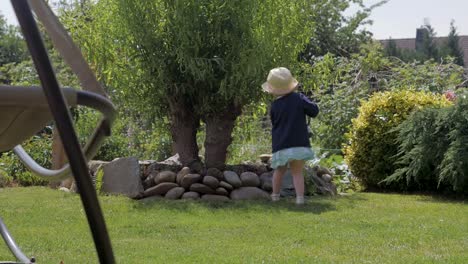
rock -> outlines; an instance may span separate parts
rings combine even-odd
[[[149,174],[147,178],[143,181],[143,186],[145,190],[152,187],[156,185],[155,180],[155,178],[159,172],[155,172]]]
[[[148,167],[145,173],[148,175],[151,173],[165,171],[171,171],[176,173],[180,171],[182,168],[182,166],[180,165],[172,165],[159,162],[155,162],[148,166]]]
[[[270,198],[270,194],[256,187],[241,187],[241,188],[233,190],[230,195],[231,200],[259,200],[257,199],[269,200]]]
[[[258,187],[260,184],[260,180],[256,173],[250,172],[245,172],[240,175],[241,183],[242,181],[242,186],[246,187],[250,186],[251,187]]]
[[[176,154],[172,156],[161,162],[159,163],[170,165],[181,166],[182,164],[180,160],[179,154],[177,152]]]
[[[324,181],[329,183],[330,182],[332,181],[332,176],[328,174],[323,174],[321,177]]]
[[[230,194],[228,192],[225,188],[219,187],[217,188],[216,188],[215,192],[217,193],[215,194],[227,196]]]
[[[193,173],[202,175],[204,171],[204,167],[203,163],[199,160],[194,160],[188,164],[188,168],[189,167],[191,172]]]
[[[78,193],[78,189],[75,181],[73,181],[69,190],[71,191],[69,192]]]
[[[177,182],[180,186],[182,180],[184,176],[190,173],[190,168],[188,167],[183,167],[178,173],[176,177],[176,184]]]
[[[181,187],[182,187],[187,190],[188,190],[191,185],[200,181],[201,180],[201,176],[198,174],[188,174],[184,176],[181,181]]]
[[[317,193],[325,195],[329,195],[334,196],[338,194],[337,189],[333,182],[327,182],[323,179],[314,174],[310,174],[309,176],[312,181],[312,182],[316,187]]]
[[[153,160],[145,160],[143,161],[139,161],[140,173],[140,175],[143,181],[145,179],[148,177],[149,171],[147,174],[148,168],[152,163],[157,162]]]
[[[261,189],[266,190],[264,191],[271,192],[272,190],[272,184],[273,172],[269,172],[261,174],[260,177],[259,176]]]
[[[112,194],[120,194],[125,195],[131,198],[136,198],[140,196],[143,192],[143,187],[142,182],[140,176],[140,170],[137,157],[130,157],[128,158],[121,158],[104,165],[102,165],[103,167],[104,174],[103,174],[101,191],[105,193]]]
[[[215,189],[219,186],[219,182],[218,179],[212,176],[205,176],[203,179],[202,183],[213,189]]]
[[[197,192],[203,194],[214,194],[215,192],[214,190],[207,186],[203,184],[199,183],[195,183],[190,186],[190,191]]]
[[[219,185],[221,187],[229,191],[232,191],[234,189],[233,186],[226,182],[222,181],[221,181]]]
[[[272,154],[261,154],[259,157],[261,162],[264,163],[268,163],[270,160],[272,156]]]
[[[326,174],[330,175],[334,175],[333,174],[328,168],[320,166],[316,166],[312,169],[315,170],[318,177],[322,177],[322,175]]]
[[[223,176],[224,174],[224,180],[228,183],[234,187],[232,188],[238,188],[242,186],[242,183],[237,173],[236,173],[232,171],[224,171]]]
[[[59,190],[65,192],[70,192],[70,190],[68,188],[64,187],[60,187]]]
[[[178,199],[184,194],[185,190],[184,188],[180,187],[176,187],[170,190],[166,193],[165,198],[174,200]]]
[[[105,165],[109,163],[108,161],[92,160],[88,162],[88,167],[92,175],[94,175],[99,167],[102,165]]]
[[[144,192],[143,196],[146,197],[157,195],[164,195],[170,190],[179,186],[175,183],[171,183],[165,182],[157,185],[144,191]]]
[[[176,175],[174,172],[170,171],[163,171],[159,173],[158,173],[156,177],[154,178],[155,184],[158,184],[164,182],[175,182],[176,180]]]
[[[200,194],[196,192],[192,192],[190,191],[191,192],[186,192],[182,195],[181,199],[198,199],[200,198]]]
[[[245,162],[239,165],[228,165],[226,166],[226,170],[235,172],[239,175],[240,175],[244,172],[248,172],[247,171],[256,173],[258,175],[262,175],[260,174],[270,171],[269,166],[268,164],[258,163],[249,162]]]
[[[227,202],[231,200],[226,196],[218,195],[206,194],[202,196],[201,199],[206,201],[221,202]]]
[[[210,168],[206,171],[206,175],[208,176],[212,176],[219,180],[219,181],[223,180],[224,176],[223,178],[223,172],[217,168]]]

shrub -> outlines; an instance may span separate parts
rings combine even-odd
[[[266,154],[271,153],[271,122],[268,117],[267,105],[264,103],[258,103],[260,104],[255,104],[245,107],[242,115],[238,117],[232,134],[233,140],[228,150],[227,164],[238,164],[247,161],[253,161],[258,160],[258,156],[261,154]]]
[[[106,138],[95,157],[92,159],[109,161],[121,157],[134,156],[140,159],[146,159],[163,160],[171,155],[171,139],[168,128],[168,122],[164,120],[157,122],[148,124],[134,118],[130,117],[124,113],[119,114],[112,127],[112,132],[111,137]],[[100,115],[94,111],[83,108],[79,108],[74,111],[76,127],[82,146],[89,137],[99,121]]]
[[[9,179],[23,186],[42,185],[48,183],[30,172],[19,160],[12,151],[1,154],[0,159],[0,170],[4,171]],[[51,135],[44,133],[32,137],[30,140],[23,142],[22,146],[29,155],[39,164],[44,167],[49,168],[51,167]]]
[[[9,185],[13,179],[12,178],[12,177],[7,174],[7,172],[1,169],[0,170],[0,188],[3,188]]]
[[[350,132],[346,135],[349,142],[344,147],[345,159],[354,175],[362,180],[363,184],[367,187],[378,187],[379,183],[394,172],[394,163],[398,150],[398,146],[395,141],[397,136],[395,129],[401,123],[415,110],[428,106],[441,107],[450,105],[450,102],[441,95],[437,95],[425,92],[398,91],[394,92],[375,93],[367,102],[363,102],[360,108],[358,117],[352,120],[352,126]]]
[[[462,86],[466,79],[464,68],[455,64],[449,59],[444,59],[443,63],[432,61],[406,63],[398,59],[385,57],[379,44],[363,45],[360,52],[349,57],[339,57],[329,54],[322,57],[317,57],[312,65],[301,64],[299,68],[294,70],[297,74],[298,79],[303,85],[304,93],[314,94],[319,103],[321,112],[312,124],[314,133],[313,142],[324,148],[340,148],[346,141],[345,134],[351,124],[351,119],[357,117],[357,111],[361,100],[366,100],[369,96],[370,85],[369,80],[373,76],[377,78],[377,89],[386,91],[405,90],[435,92],[439,93]]]
[[[411,190],[452,192],[468,194],[468,102],[467,98],[463,98],[452,107],[440,109],[426,109],[416,112],[412,115],[397,128],[398,133],[397,142],[399,146],[398,160],[395,164],[398,168],[391,176],[384,180],[385,184],[401,186]]]

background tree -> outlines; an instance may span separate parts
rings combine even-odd
[[[447,41],[444,46],[445,51],[446,51],[444,55],[447,56],[453,57],[455,63],[461,66],[464,66],[464,57],[463,52],[460,47],[459,44],[459,37],[453,20],[452,19],[450,26],[450,31],[448,36]]]
[[[387,44],[384,49],[384,52],[386,56],[391,56],[400,58],[401,56],[401,50],[397,47],[396,42],[395,40],[390,38]]]
[[[25,59],[27,54],[25,45],[24,41],[20,35],[17,27],[8,24],[6,20],[2,14],[0,14],[0,66],[6,64],[6,63],[19,62]]]
[[[4,84],[11,84],[11,79],[9,78],[8,69],[12,67],[12,65],[18,63],[27,58],[27,54],[26,47],[24,41],[21,36],[17,27],[8,24],[6,20],[2,14],[0,14],[0,82]]]
[[[430,23],[426,21],[424,25],[419,29],[419,31],[421,35],[421,40],[422,41],[418,42],[418,35],[416,41],[417,41],[416,46],[416,52],[419,52],[425,60],[432,59],[438,60],[440,58],[439,55],[439,50],[435,41],[436,33],[434,29],[430,24]]]
[[[373,23],[369,19],[372,10],[388,2],[388,0],[380,1],[369,7],[365,7],[362,0],[331,0],[329,1],[319,1],[313,4],[315,11],[310,18],[315,24],[313,33],[305,50],[300,54],[300,58],[304,61],[312,63],[314,58],[330,53],[340,56],[350,57],[350,54],[359,52],[360,45],[371,42],[372,38],[372,33],[364,28],[363,26]],[[358,10],[353,15],[346,15],[346,11],[352,6]]]
[[[119,98],[132,99],[142,117],[170,117],[174,151],[180,155],[183,164],[198,159],[198,147],[196,141],[196,134],[201,120],[206,124],[205,151],[205,162],[208,167],[218,167],[224,164],[226,157],[226,150],[231,142],[231,133],[236,119],[240,114],[244,105],[258,100],[263,96],[260,87],[270,68],[278,66],[294,67],[298,55],[313,34],[314,23],[309,19],[314,13],[314,4],[322,1],[285,1],[279,0],[257,1],[248,0],[236,1],[206,0],[198,1],[144,1],[102,0],[93,9],[92,23],[81,31],[93,36],[87,39],[82,34],[82,46],[88,51],[93,64],[99,65],[98,72]],[[121,67],[127,72],[121,75]]]

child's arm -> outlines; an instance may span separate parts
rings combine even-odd
[[[303,103],[305,113],[309,116],[311,117],[315,117],[317,116],[319,112],[319,108],[317,104],[311,101],[311,100],[301,93],[299,93]]]

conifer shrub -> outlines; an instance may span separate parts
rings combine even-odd
[[[467,98],[461,98],[454,106],[440,109],[425,109],[414,113],[397,128],[398,158],[395,163],[396,171],[389,177],[382,182],[388,185],[397,185],[409,190],[428,191],[436,191],[444,193],[468,194],[468,102]]]
[[[451,104],[448,100],[441,95],[426,92],[402,91],[377,93],[370,97],[368,101],[363,102],[359,110],[358,117],[352,120],[352,124],[350,130],[346,135],[348,141],[344,147],[345,159],[353,174],[362,181],[363,185],[368,188],[376,188],[387,187],[387,185],[378,184],[396,171],[394,163],[398,152],[398,144],[396,143],[397,133],[396,129],[413,111],[422,109],[429,106],[439,108],[447,106]]]

